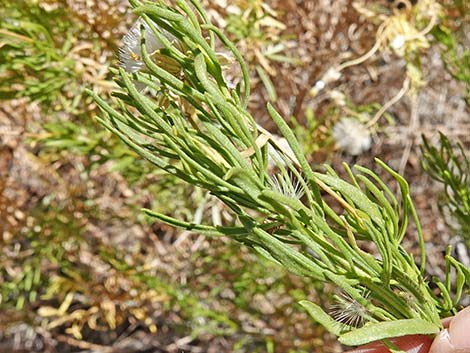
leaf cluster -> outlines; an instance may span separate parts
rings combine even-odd
[[[79,79],[75,69],[75,62],[67,55],[70,51],[72,42],[71,31],[66,32],[68,36],[58,41],[53,30],[64,26],[64,22],[56,24],[58,18],[66,19],[61,9],[49,13],[37,5],[33,7],[25,1],[21,0],[19,4],[8,6],[2,9],[0,39],[0,77],[2,77],[0,89],[0,98],[7,99],[22,97],[28,97],[32,100],[37,101],[49,106],[58,100],[64,93],[64,87]]]
[[[444,195],[445,199],[442,207],[449,210],[450,214],[458,223],[460,229],[456,229],[459,235],[463,237],[468,245],[470,245],[470,158],[466,153],[463,145],[459,143],[454,146],[444,134],[440,133],[440,139],[439,146],[433,146],[423,135],[423,143],[421,150],[423,157],[422,166],[425,172],[444,186]]]

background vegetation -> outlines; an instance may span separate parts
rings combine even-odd
[[[224,207],[209,196],[155,170],[95,122],[96,106],[82,91],[85,86],[104,93],[111,89],[109,68],[116,65],[116,54],[122,37],[135,20],[125,1],[3,0],[0,13],[0,351],[55,352],[279,352],[342,351],[338,344],[311,322],[296,302],[305,298],[331,304],[332,291],[290,274],[249,252],[242,245],[222,239],[208,241],[203,235],[177,231],[145,218],[139,208],[146,207],[189,221],[232,222]],[[468,97],[470,81],[468,32],[470,9],[466,1],[351,1],[225,1],[206,1],[211,19],[235,41],[250,65],[254,93],[249,108],[260,124],[276,133],[265,113],[265,103],[270,100],[290,121],[312,164],[358,163],[373,168],[373,157],[377,155],[408,178],[429,245],[430,275],[443,276],[445,246],[453,244],[458,259],[470,267],[468,252],[470,206],[468,145],[470,128]],[[362,143],[358,137],[370,138],[370,148],[353,149]],[[412,251],[418,247],[411,233],[405,245]]]

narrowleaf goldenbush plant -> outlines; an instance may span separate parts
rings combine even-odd
[[[431,145],[427,139],[423,137],[423,143],[421,147],[421,151],[424,158],[422,162],[422,166],[425,172],[435,180],[443,184],[444,188],[444,197],[443,208],[447,209],[452,217],[456,220],[458,225],[457,234],[461,235],[465,241],[467,245],[470,245],[470,159],[466,154],[462,144],[452,145],[448,138],[444,134],[440,133],[440,142],[438,147]]]
[[[121,50],[121,67],[113,71],[120,89],[114,92],[115,103],[111,104],[94,92],[88,90],[102,110],[100,122],[142,156],[159,168],[189,183],[207,190],[222,201],[239,221],[235,226],[214,226],[187,222],[146,209],[148,215],[170,225],[212,236],[228,236],[251,247],[263,256],[310,280],[335,284],[340,294],[337,302],[344,309],[328,312],[316,304],[306,300],[299,302],[314,319],[339,338],[343,344],[354,346],[380,339],[391,345],[387,338],[409,334],[436,334],[441,327],[440,319],[456,312],[461,295],[470,283],[470,271],[448,254],[446,258],[448,273],[444,282],[434,281],[439,291],[434,291],[426,279],[426,258],[423,236],[406,181],[379,159],[376,163],[396,180],[401,192],[401,202],[374,172],[357,165],[354,172],[345,165],[350,181],[343,180],[327,165],[324,173],[313,171],[288,125],[272,106],[268,105],[268,112],[291,148],[284,148],[276,143],[271,134],[258,125],[246,109],[250,95],[247,68],[239,52],[220,30],[212,25],[197,0],[189,2],[178,0],[171,6],[162,1],[146,2],[131,0],[135,12],[139,17],[139,33],[134,33]],[[220,54],[214,50],[219,40],[233,55],[243,74],[243,84],[232,89],[226,80]],[[411,218],[416,225],[420,247],[419,258],[415,258],[401,246]],[[276,168],[267,167],[274,162]]]
[[[67,38],[61,45],[55,43],[53,34],[39,22],[33,21],[24,18],[24,9],[8,6],[2,10],[0,37],[2,44],[0,51],[0,72],[2,79],[0,97],[5,99],[27,96],[34,100],[50,105],[59,98],[63,88],[72,80],[76,79],[73,68],[74,64],[72,60],[64,58],[66,53],[70,50],[71,38]],[[37,15],[45,15],[43,11]],[[37,8],[39,13],[41,9]]]
[[[98,43],[97,36],[93,26],[88,25],[74,13],[73,9],[61,1],[50,1],[49,6],[29,0],[8,0],[0,11],[0,79],[0,99],[27,98],[31,101],[38,103],[43,113],[39,131],[28,131],[29,141],[33,147],[39,146],[41,159],[50,163],[72,156],[88,156],[90,160],[90,169],[107,162],[112,162],[112,171],[118,171],[130,182],[141,181],[144,174],[148,178],[151,172],[145,169],[149,164],[142,161],[135,162],[136,153],[117,144],[119,140],[106,131],[98,131],[96,122],[90,121],[88,113],[96,110],[89,97],[83,94],[82,83],[91,84],[98,91],[109,90],[112,84],[106,80],[108,62],[103,63],[102,58],[109,54],[96,55],[98,46],[103,47],[103,43]],[[116,46],[107,42],[106,46]]]
[[[26,97],[33,101],[40,103],[44,111],[62,111],[80,114],[89,106],[82,101],[86,99],[81,88],[84,82],[91,84],[102,89],[108,84],[105,79],[106,73],[98,59],[89,57],[97,43],[85,43],[79,40],[80,31],[84,28],[83,24],[71,15],[63,5],[49,8],[28,0],[13,1],[7,0],[0,11],[0,79],[0,99],[9,99]]]
[[[454,79],[464,82],[466,85],[466,98],[467,106],[469,103],[468,98],[470,87],[470,51],[468,45],[467,35],[470,16],[470,5],[467,1],[453,0],[443,1],[444,4],[445,14],[437,27],[436,25],[431,33],[436,41],[442,45],[441,56],[443,60],[446,70],[451,74]]]
[[[107,80],[109,61],[113,53],[109,49],[117,48],[117,44],[104,38],[103,33],[106,26],[111,27],[121,20],[117,14],[117,7],[109,9],[107,16],[100,16],[101,24],[91,23],[77,11],[80,1],[70,2],[59,0],[40,2],[33,0],[4,0],[0,9],[0,99],[28,98],[32,102],[39,103],[42,113],[65,113],[80,117],[92,111],[96,108],[89,97],[83,94],[83,86],[88,85],[101,92],[109,90],[114,85]],[[88,4],[90,9],[97,11],[96,4]],[[58,114],[51,114],[54,118]]]

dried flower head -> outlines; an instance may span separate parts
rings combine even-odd
[[[285,166],[287,165],[281,156],[280,152],[270,144],[268,146],[268,166],[270,170],[275,169],[278,165]],[[283,137],[273,134],[270,136],[275,143],[277,147],[281,149],[281,150],[286,156],[292,160],[296,160],[295,155],[286,139]]]
[[[164,47],[160,40],[157,37],[150,27],[142,18],[138,18],[127,34],[122,38],[122,45],[119,49],[119,65],[128,72],[132,73],[140,71],[145,65],[142,59],[141,43],[142,41],[141,26],[143,26],[145,30],[145,41],[148,52],[151,54]],[[176,38],[166,30],[159,28],[160,32],[171,41],[175,42]]]
[[[304,195],[305,191],[301,183],[296,177],[292,175],[288,176],[284,174],[279,173],[272,175],[269,181],[274,191],[275,191],[285,196],[295,199],[300,199]]]
[[[383,35],[392,49],[393,49],[396,54],[402,57],[411,52],[415,52],[429,48],[430,45],[426,37],[428,30],[420,31],[410,19],[404,14],[397,14],[394,16],[390,17],[384,29]]]
[[[336,123],[333,129],[333,137],[338,148],[354,156],[358,155],[370,149],[372,141],[371,134],[367,127],[365,126],[355,118],[343,118],[338,122]]]
[[[343,324],[354,327],[362,327],[364,324],[368,315],[368,312],[366,308],[348,295],[343,293],[335,298],[336,303],[331,306],[330,315],[337,321]],[[366,298],[370,295],[366,292],[365,296]]]

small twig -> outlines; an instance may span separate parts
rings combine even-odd
[[[337,67],[337,71],[340,72],[346,68],[348,67],[357,65],[362,63],[366,61],[374,55],[381,46],[384,38],[383,33],[385,27],[388,21],[384,21],[379,27],[377,31],[377,37],[376,41],[374,45],[368,52],[361,56],[357,58],[343,63]]]
[[[34,42],[34,40],[30,38],[4,29],[0,29],[0,34],[19,39],[26,42],[30,43]]]
[[[430,32],[436,24],[437,20],[437,15],[434,13],[431,18],[427,26],[422,30],[415,35],[413,35],[407,38],[408,39],[416,39],[422,36],[424,36]]]
[[[58,334],[50,337],[56,340],[81,349],[88,350],[93,350],[102,353],[120,353],[125,351],[120,348],[111,347],[97,344],[81,340],[78,340],[69,336]]]
[[[411,78],[407,77],[404,82],[402,88],[397,94],[382,106],[382,107],[367,124],[366,127],[369,128],[377,123],[377,122],[381,117],[391,106],[395,104],[408,92],[410,85],[410,79]]]

